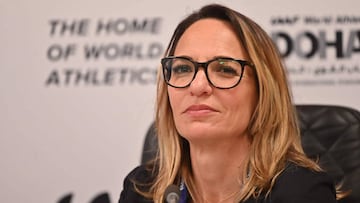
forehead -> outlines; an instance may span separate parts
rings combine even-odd
[[[175,55],[179,56],[180,55],[188,56],[195,59],[209,59],[215,56],[226,56],[235,58],[244,59],[246,55],[243,46],[238,38],[236,33],[229,23],[224,21],[212,18],[200,20],[194,23],[189,27],[186,30],[180,38],[175,49]]]

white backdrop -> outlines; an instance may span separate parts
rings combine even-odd
[[[215,1],[167,1],[163,0],[151,1],[116,1],[108,0],[92,2],[83,0],[48,1],[44,0],[27,1],[13,0],[1,0],[0,5],[0,157],[1,164],[0,183],[0,202],[59,202],[65,195],[73,194],[72,203],[90,202],[101,193],[109,194],[110,202],[117,202],[124,176],[139,163],[144,136],[153,118],[155,91],[155,70],[175,26],[182,18],[201,6]],[[282,53],[289,52],[285,59],[289,69],[293,92],[296,103],[324,104],[336,104],[360,109],[360,17],[358,0],[309,0],[297,1],[277,0],[269,1],[231,0],[219,2],[232,7],[257,21],[274,38]]]

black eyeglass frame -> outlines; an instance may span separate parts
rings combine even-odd
[[[244,71],[246,66],[253,68],[255,67],[254,64],[248,61],[240,59],[236,59],[229,57],[218,57],[205,62],[198,62],[191,59],[187,57],[179,56],[169,56],[161,59],[162,69],[164,79],[167,85],[168,85],[175,88],[185,88],[191,85],[197,74],[200,67],[203,67],[205,72],[206,77],[209,83],[213,86],[219,89],[230,89],[236,87],[240,82],[243,76]],[[236,82],[233,86],[227,87],[220,87],[213,84],[208,75],[208,66],[211,62],[219,60],[223,60],[231,60],[236,62],[240,64],[242,69],[241,74],[237,83]],[[167,69],[165,64],[166,64],[168,60],[172,60],[174,59],[183,59],[187,60],[193,64],[195,68],[195,72],[192,79],[190,81],[187,85],[181,86],[175,86],[169,83],[169,82],[166,78],[165,69]]]

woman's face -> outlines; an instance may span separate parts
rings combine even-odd
[[[189,86],[185,88],[174,88],[168,85],[168,93],[176,127],[181,136],[190,141],[197,141],[227,139],[246,135],[250,119],[258,100],[254,74],[252,69],[247,66],[240,83],[232,89],[219,89],[214,87],[208,82],[203,68],[200,68],[195,78]],[[246,53],[241,44],[237,38],[235,33],[227,23],[216,19],[203,19],[196,22],[187,29],[180,39],[175,50],[174,56],[186,56],[197,62],[204,62],[220,56],[223,57],[230,57],[236,59],[248,60]]]

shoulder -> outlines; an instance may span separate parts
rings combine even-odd
[[[331,203],[336,202],[336,195],[334,183],[328,174],[324,172],[319,172],[315,171],[290,163],[278,177],[272,190],[270,197],[273,202],[287,202],[300,203],[304,202],[311,203]]]
[[[148,192],[154,179],[155,175],[151,168],[149,166],[141,165],[132,170],[125,178],[123,184],[123,190],[121,191],[120,198],[118,202],[120,203],[135,202],[148,203],[152,202],[151,200],[147,199],[136,191],[135,187],[140,190],[144,192]]]
[[[125,179],[131,179],[131,180],[141,184],[147,184],[152,182],[156,175],[153,171],[153,166],[151,165],[140,165],[135,168],[129,173]]]

